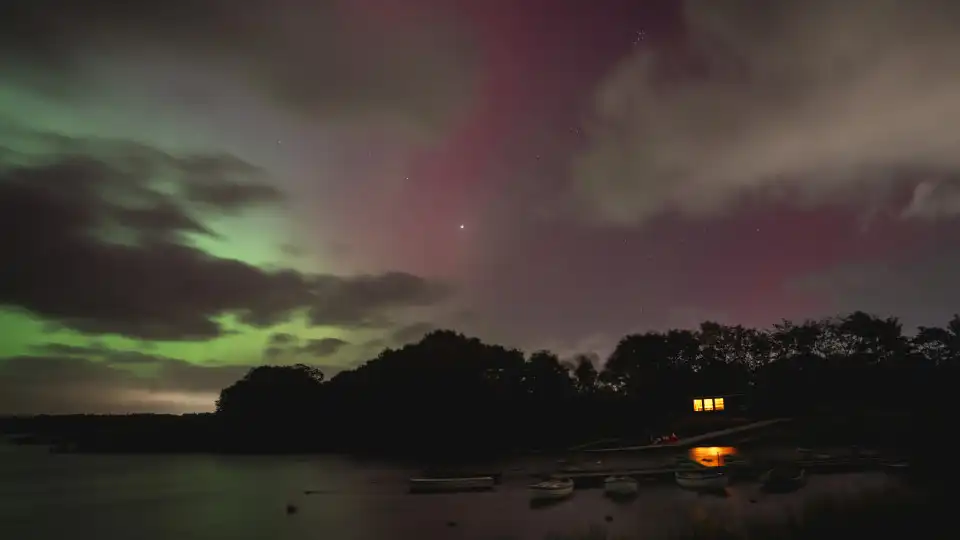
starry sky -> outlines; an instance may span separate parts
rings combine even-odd
[[[451,328],[509,346],[605,356],[626,332],[693,326],[704,320],[759,326],[859,309],[902,317],[906,327],[941,324],[960,308],[960,229],[955,218],[960,211],[960,5],[951,0],[604,0],[188,0],[109,2],[105,0],[8,0],[0,12],[0,413],[208,411],[220,389],[257,364],[312,363],[332,375],[436,328]]]

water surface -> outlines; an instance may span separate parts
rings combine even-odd
[[[333,540],[440,539],[542,539],[546,533],[583,530],[592,525],[603,525],[615,534],[655,539],[687,526],[694,520],[712,518],[736,523],[746,519],[778,519],[798,510],[807,501],[828,496],[843,497],[884,487],[890,481],[882,474],[812,476],[808,486],[794,495],[762,496],[754,484],[734,484],[725,498],[697,495],[668,484],[645,484],[638,498],[626,505],[606,500],[600,490],[578,490],[570,500],[548,508],[530,509],[525,487],[529,480],[520,473],[508,477],[495,493],[408,496],[405,481],[415,470],[330,456],[256,457],[191,455],[185,456],[125,456],[48,454],[43,449],[0,446],[0,536],[6,539],[61,540],[78,537],[102,540],[254,540],[329,539]],[[292,516],[284,511],[289,502],[300,510]]]

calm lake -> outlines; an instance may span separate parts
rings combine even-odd
[[[884,488],[892,480],[881,473],[811,476],[807,488],[790,495],[761,495],[756,484],[736,484],[728,488],[727,498],[689,493],[667,483],[645,484],[639,497],[625,505],[606,500],[600,490],[578,490],[571,499],[549,508],[530,509],[525,485],[531,481],[521,473],[506,477],[496,492],[452,495],[407,495],[406,479],[417,471],[335,457],[114,456],[49,454],[41,448],[0,446],[0,537],[13,539],[62,540],[77,537],[101,540],[324,539],[338,540],[433,539],[542,539],[549,533],[585,531],[591,525],[606,527],[612,534],[655,539],[686,527],[695,520],[721,518],[735,524],[744,520],[776,520],[798,512],[805,501],[826,497],[841,498]],[[285,508],[289,502],[299,506],[296,515],[286,515]],[[305,495],[304,490],[318,490],[317,494]]]

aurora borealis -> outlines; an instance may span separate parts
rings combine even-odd
[[[508,346],[606,354],[627,331],[694,325],[705,319],[764,326],[785,318],[819,317],[855,309],[900,316],[906,325],[941,324],[960,308],[957,214],[960,210],[960,104],[959,7],[947,0],[784,0],[605,1],[545,0],[234,0],[133,1],[11,0],[0,7],[0,244],[0,413],[210,410],[217,391],[256,364],[302,362],[319,365],[329,375],[444,326]]]

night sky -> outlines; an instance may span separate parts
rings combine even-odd
[[[211,410],[217,391],[258,363],[312,363],[332,375],[441,326],[523,349],[551,348],[563,357],[582,351],[606,355],[625,332],[694,326],[704,320],[759,326],[856,310],[900,316],[906,326],[943,324],[960,306],[960,180],[960,4],[954,0],[706,0],[680,1],[604,0],[169,0],[164,2],[88,0],[5,0],[0,15],[0,413]]]

